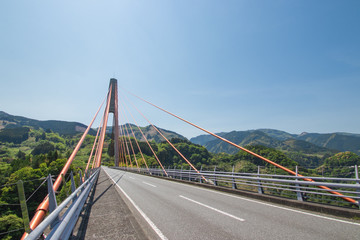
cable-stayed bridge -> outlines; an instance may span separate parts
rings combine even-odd
[[[222,172],[216,169],[210,170],[197,169],[175,146],[130,100],[125,94],[118,94],[117,79],[111,79],[107,95],[54,183],[48,180],[49,194],[39,206],[29,225],[27,232],[23,234],[23,239],[36,239],[41,238],[54,239],[231,239],[356,239],[360,237],[359,207],[360,189],[358,170],[356,165],[354,178],[349,179],[312,177],[300,175],[297,168],[291,169],[276,163],[276,159],[268,159],[233,143],[146,100],[127,91],[127,93],[176,118],[252,155],[257,158],[283,170],[283,175],[261,174],[259,169],[257,173]],[[105,109],[95,139],[80,186],[76,189],[73,181],[72,194],[58,206],[55,195],[92,125],[101,109],[103,104]],[[166,166],[162,163],[131,113],[130,108],[138,112],[173,149],[189,168],[178,169]],[[107,125],[110,113],[113,115],[112,140],[114,152],[114,168],[101,166]],[[136,139],[132,127],[125,122],[134,122],[152,153],[157,165],[149,166],[137,141],[132,141],[131,137]],[[311,202],[311,196],[331,197],[355,207],[351,208],[342,208]],[[267,194],[273,190],[289,192],[292,197],[286,198]]]

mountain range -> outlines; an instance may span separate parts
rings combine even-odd
[[[344,133],[339,132],[335,133],[322,134],[318,133],[308,133],[304,132],[300,134],[291,134],[283,131],[272,129],[257,129],[257,130],[222,132],[218,134],[218,135],[227,139],[241,146],[252,145],[261,145],[286,151],[296,151],[308,154],[319,154],[329,152],[350,151],[360,155],[360,134]],[[201,135],[190,139],[191,142],[205,146],[210,152],[218,153],[223,152],[233,154],[239,151],[238,149],[210,135]]]
[[[76,122],[59,121],[55,120],[41,121],[28,118],[20,116],[16,116],[0,111],[0,132],[5,129],[12,129],[24,127],[32,127],[36,129],[41,128],[44,130],[50,130],[58,133],[61,135],[72,135],[86,131],[87,126],[83,124]],[[161,135],[151,126],[144,127],[139,127],[149,141],[154,141],[158,143],[164,141]],[[181,135],[169,130],[162,129],[157,127],[165,137],[169,139],[176,138],[187,139]],[[144,138],[139,130],[136,125],[130,124],[126,124],[126,127],[130,126],[135,135],[136,138],[141,141],[144,141]],[[121,129],[125,132],[124,136],[125,135],[133,136],[130,129],[125,127],[125,125],[121,125]],[[107,129],[107,133],[111,133],[113,127],[109,126]],[[91,129],[89,133],[93,135],[97,133],[94,129]]]
[[[305,154],[317,154],[322,155],[326,153],[332,153],[350,151],[360,155],[360,134],[346,133],[341,132],[321,134],[323,133],[310,133],[304,132],[300,134],[292,134],[284,131],[272,129],[258,129],[256,130],[240,131],[222,132],[217,134],[241,146],[252,145],[261,145],[285,151],[292,151],[301,152]],[[28,126],[36,129],[41,128],[45,130],[50,130],[61,135],[70,135],[82,132],[86,129],[86,125],[76,122],[59,121],[55,120],[41,121],[20,116],[16,116],[0,111],[0,130]],[[238,152],[238,149],[210,135],[201,135],[190,139],[191,142],[204,146],[211,152],[216,153],[224,152],[231,154]],[[158,142],[164,141],[158,132],[151,126],[141,127],[140,128],[148,140]],[[176,132],[159,128],[163,135],[169,139],[174,138],[187,139]],[[143,141],[144,138],[136,125],[129,124],[135,135],[138,140]],[[94,135],[96,131],[92,129],[89,133]],[[131,130],[128,128],[128,134],[132,136]],[[111,132],[111,127],[109,127],[107,132]],[[124,124],[121,128],[125,131]]]

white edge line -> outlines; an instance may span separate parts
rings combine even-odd
[[[146,182],[144,180],[143,183],[148,185],[152,187],[158,187],[154,185]]]
[[[228,213],[223,211],[207,205],[194,200],[181,195],[178,196],[180,197],[187,200],[200,205],[202,206],[210,209],[225,215],[229,217],[233,218],[239,221],[245,221],[244,219],[240,218]]]
[[[320,218],[333,221],[360,226],[360,223],[357,223],[339,219],[324,216],[311,213],[293,209],[288,208],[275,205],[258,201],[256,200],[249,199],[242,197],[236,196],[229,194],[224,193],[212,190],[207,189],[200,187],[193,186],[186,184],[176,182],[172,181],[168,181],[164,179],[157,179],[163,181],[170,182],[183,186],[185,186],[205,191],[216,193],[222,195],[239,199],[247,201],[264,205],[280,209],[294,212],[302,214]]]
[[[120,190],[127,198],[133,205],[136,209],[141,215],[148,223],[151,227],[162,240],[168,240],[167,238],[161,231],[147,216],[135,203],[127,194],[119,185],[117,185],[113,178],[107,173],[105,169],[104,170],[104,171],[107,175],[115,184]]]

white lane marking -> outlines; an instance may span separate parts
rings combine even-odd
[[[143,181],[143,183],[148,185],[152,187],[158,187],[154,185]]]
[[[136,180],[134,179],[136,178],[131,177],[128,178]]]
[[[225,215],[235,219],[239,221],[245,221],[244,219],[240,218],[228,213],[223,211],[207,205],[194,200],[181,195],[178,196],[180,197],[187,200],[202,206],[210,209]]]
[[[127,198],[133,205],[142,216],[148,223],[151,227],[162,240],[168,240],[168,239],[161,231],[150,219],[135,203],[127,194],[114,180],[106,171],[104,171],[108,176],[116,185],[120,190]]]
[[[242,198],[244,197],[233,196],[229,194],[213,191],[207,189],[203,189],[199,188],[200,189],[206,191],[217,193],[221,195],[227,196],[243,200],[247,201],[264,205],[280,209],[294,212],[302,214],[320,218],[328,220],[336,221],[338,222],[350,224],[360,226],[360,223],[351,222],[339,219],[333,218],[315,214],[302,211],[288,208],[274,205],[250,199]],[[192,185],[191,187],[193,187]]]
[[[293,209],[288,208],[275,205],[254,200],[228,194],[212,190],[206,189],[201,187],[197,187],[186,184],[180,183],[175,182],[157,178],[159,180],[164,181],[170,183],[174,183],[179,185],[184,186],[190,187],[196,189],[210,192],[226,196],[243,200],[268,206],[280,209],[298,213],[311,216],[320,218],[333,221],[349,224],[360,226],[360,223],[357,223],[339,219],[324,216],[311,213]]]

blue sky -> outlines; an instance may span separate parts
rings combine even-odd
[[[0,1],[0,87],[0,110],[13,114],[43,120],[51,119],[82,122],[88,124],[106,94],[110,77],[117,77],[120,86],[214,132],[268,128],[283,130],[291,133],[312,132],[345,132],[360,133],[360,1],[305,0],[241,1],[184,0],[144,1],[78,1]],[[178,132],[189,138],[202,133],[132,98],[138,107],[158,126]],[[148,124],[137,117],[140,126]]]

